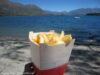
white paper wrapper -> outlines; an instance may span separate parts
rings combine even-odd
[[[32,61],[37,68],[41,70],[44,70],[54,68],[61,65],[68,63],[70,55],[71,55],[72,47],[73,49],[75,39],[74,39],[68,44],[62,44],[51,46],[46,45],[44,44],[40,44],[40,46],[37,45],[31,42],[31,51]]]

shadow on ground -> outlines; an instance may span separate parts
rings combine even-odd
[[[87,50],[81,49],[82,50],[78,49],[73,49],[73,51],[72,51],[70,59],[68,64],[68,68],[65,73],[65,75],[100,75],[100,51],[96,50],[94,50],[89,46],[87,47],[91,50]],[[29,47],[29,44],[24,43],[20,43],[23,45],[15,46],[14,48],[14,46],[9,49],[9,51],[0,55],[0,58],[7,58],[13,60],[17,60],[21,62],[23,61],[24,62],[26,60],[30,60],[30,57],[24,57],[26,56],[26,55],[24,54],[26,53],[24,50],[25,49],[28,47]],[[26,68],[26,66],[30,67],[31,65],[31,63],[27,63],[25,66],[24,72],[27,73],[25,72],[32,73],[34,72],[29,68],[30,69]],[[29,48],[28,48],[29,49],[25,51],[29,51],[28,52],[30,51]],[[23,49],[22,50],[22,51],[19,50]],[[25,75],[24,73],[22,74]]]
[[[28,46],[29,47],[29,43],[23,43],[23,42],[14,42],[13,44],[12,42],[8,42],[2,46],[4,46],[4,51],[7,51],[5,53],[0,54],[0,58],[7,58],[7,59],[11,59],[11,60],[18,60],[18,61],[23,61],[23,62],[26,60],[27,60],[27,59],[30,60],[30,57],[25,54],[27,54],[27,52],[29,53],[30,50],[29,50]],[[29,50],[29,51],[28,50]],[[26,51],[26,52],[25,51]],[[29,57],[29,58],[28,57]]]
[[[75,50],[75,48],[72,52],[71,56],[69,61],[68,68],[66,71],[66,75],[68,74],[69,75],[100,75],[100,51],[88,50]]]

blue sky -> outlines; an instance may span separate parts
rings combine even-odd
[[[38,6],[43,9],[53,11],[68,11],[80,8],[100,8],[100,0],[9,0],[11,1],[20,3],[25,4],[33,4]]]

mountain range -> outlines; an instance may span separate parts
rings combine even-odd
[[[100,8],[82,8],[74,10],[73,10],[69,12],[69,15],[85,15],[89,13],[100,13]]]
[[[52,15],[56,16],[61,15],[79,15],[79,16],[81,15],[85,15],[91,13],[100,13],[100,8],[82,8],[70,11],[69,12],[65,11],[59,11],[61,12],[57,11],[51,11],[45,10],[35,5],[30,5],[32,4],[26,5],[25,5],[18,3],[12,2],[8,0],[0,0],[0,16],[48,16]]]
[[[0,16],[32,16],[43,15],[47,15],[47,12],[46,12],[42,9],[39,7],[35,5],[25,5],[18,3],[12,2],[8,0],[0,0]]]

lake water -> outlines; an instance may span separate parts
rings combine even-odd
[[[64,30],[66,34],[72,34],[74,38],[76,38],[78,40],[100,40],[100,16],[82,16],[78,17],[72,16],[19,16],[15,17],[0,17],[0,37],[26,37],[28,36],[28,32],[31,31],[38,32],[43,31],[56,30],[54,31],[59,32],[63,30]]]

